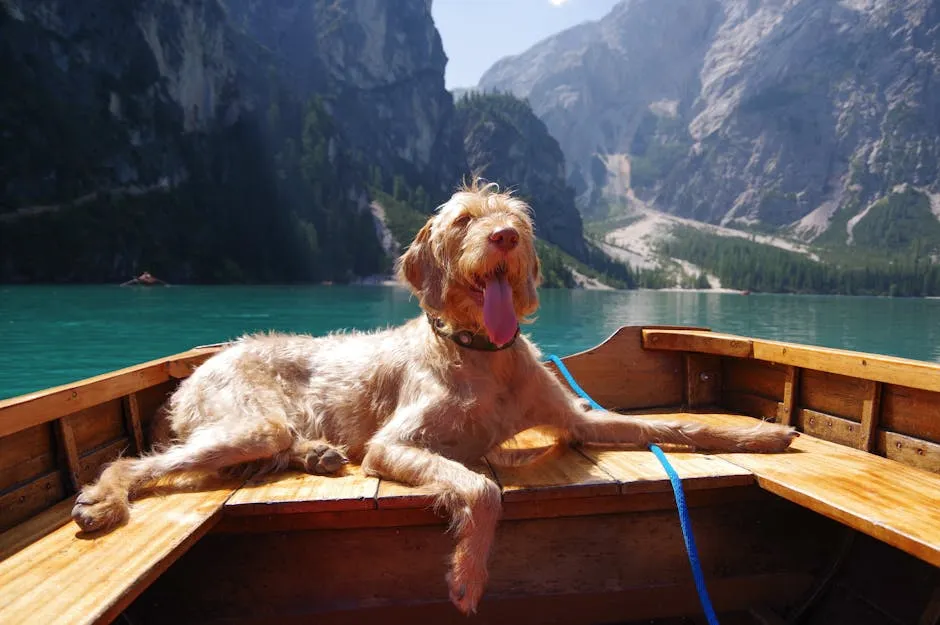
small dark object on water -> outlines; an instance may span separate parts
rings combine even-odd
[[[157,278],[148,272],[145,271],[139,276],[119,285],[122,286],[169,286],[166,282]]]

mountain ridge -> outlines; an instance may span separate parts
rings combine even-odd
[[[601,218],[624,204],[626,187],[661,210],[710,223],[782,230],[805,239],[845,246],[853,245],[848,226],[869,218],[861,214],[905,183],[929,198],[940,190],[940,43],[936,34],[940,19],[940,6],[927,0],[848,0],[828,3],[811,0],[628,0],[620,3],[603,19],[576,26],[488,69],[477,89],[507,91],[527,99],[561,145],[567,159],[569,180],[578,192],[579,205],[587,218]],[[607,166],[617,160],[630,162],[628,168]],[[921,206],[911,220],[920,221],[926,214]],[[924,241],[936,249],[940,240]]]

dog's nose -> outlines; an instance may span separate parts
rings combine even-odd
[[[519,241],[519,233],[515,228],[509,227],[502,227],[495,230],[490,234],[489,239],[500,251],[508,252],[514,249],[517,245]]]

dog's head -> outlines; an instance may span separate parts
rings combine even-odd
[[[452,327],[486,333],[494,344],[503,345],[513,338],[518,328],[538,307],[537,287],[541,279],[540,268],[534,245],[534,229],[528,204],[499,190],[497,185],[475,182],[458,190],[426,223],[399,262],[398,277],[408,284],[418,298],[423,309]]]

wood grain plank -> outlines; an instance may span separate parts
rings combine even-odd
[[[805,369],[801,379],[799,401],[801,406],[805,408],[851,420],[861,422],[864,401],[870,392],[870,386],[874,381],[858,378],[854,378],[828,372]]]
[[[808,409],[803,408],[798,411],[797,418],[797,427],[801,431],[825,440],[852,447],[856,447],[861,433],[861,425],[854,421],[831,415]]]
[[[681,354],[643,349],[642,340],[643,329],[639,327],[622,327],[601,345],[590,350],[569,356],[563,359],[566,366],[585,391],[604,407],[616,410],[681,405],[685,391],[685,364]],[[550,362],[547,367],[560,377],[554,366]]]
[[[722,388],[726,391],[738,392],[758,395],[778,401],[783,400],[786,374],[786,368],[782,366],[751,359],[733,358],[722,358]]]
[[[884,385],[882,394],[879,426],[887,430],[937,443],[940,443],[940,393],[892,385]]]
[[[806,346],[774,341],[753,339],[753,358],[852,377],[871,380],[926,390],[940,392],[940,365],[921,361],[820,347]]]
[[[879,430],[876,435],[876,441],[875,448],[878,453],[892,460],[935,473],[940,473],[940,444],[884,430]]]
[[[821,371],[847,376],[931,391],[940,392],[940,364],[887,356],[759,339],[696,330],[676,329],[672,330],[644,329],[643,334],[643,346],[648,349],[691,351],[744,358],[749,358]]]
[[[642,330],[642,342],[645,349],[704,353],[741,358],[748,358],[752,356],[752,340],[744,337],[707,331],[697,331],[681,329],[647,329]]]
[[[608,449],[586,446],[581,449],[584,454],[620,483],[620,491],[624,494],[663,492],[671,492],[671,484],[665,471],[657,458],[649,451],[629,451]],[[755,482],[750,471],[729,463],[715,456],[688,452],[667,452],[668,459],[681,479],[685,490],[695,490],[749,485]]]
[[[729,409],[738,412],[744,413],[757,418],[776,421],[780,410],[781,402],[758,395],[746,393],[726,391],[722,393],[722,404]]]
[[[72,383],[0,401],[0,438],[39,424],[49,422],[71,413],[122,397],[130,393],[163,383],[171,379],[169,369],[171,362],[175,366],[203,362],[218,350],[190,350],[190,351],[133,366]]]
[[[232,487],[221,487],[212,490],[146,498],[135,503],[130,522],[108,534],[92,537],[82,535],[74,524],[65,524],[0,562],[0,587],[4,588],[0,601],[0,621],[6,625],[41,623],[48,625],[106,623],[113,619],[161,573],[211,527],[217,519],[223,504],[233,491]]]
[[[60,419],[55,422],[55,427],[60,448],[62,461],[67,474],[69,483],[71,488],[71,492],[77,492],[81,486],[79,454],[72,425],[71,418],[67,416]]]
[[[301,610],[281,609],[277,615],[256,614],[218,619],[182,618],[177,622],[198,622],[202,625],[359,625],[379,622],[383,625],[409,625],[422,624],[445,625],[489,624],[548,625],[584,625],[588,623],[624,623],[625,614],[629,614],[630,624],[647,623],[658,625],[692,625],[700,622],[683,617],[701,610],[693,582],[678,579],[658,586],[577,593],[541,593],[529,595],[509,595],[489,592],[480,605],[478,612],[469,619],[454,609],[453,604],[436,596],[434,601],[427,600],[376,605],[368,600],[359,601],[360,607],[345,606],[339,609],[323,609],[312,602],[297,602]],[[756,625],[752,619],[739,620],[736,613],[727,614],[724,610],[741,610],[754,604],[771,605],[781,610],[789,603],[797,600],[812,585],[812,577],[807,573],[792,571],[743,577],[719,577],[709,582],[708,588],[722,625]],[[164,625],[159,615],[150,612],[142,615],[141,625]],[[665,622],[662,617],[676,617]]]
[[[0,562],[67,523],[71,518],[70,514],[74,505],[75,497],[70,497],[41,512],[27,521],[19,524],[0,534]]]
[[[0,438],[0,492],[17,485],[56,470],[56,456],[54,448],[54,431],[51,423],[46,423]]]
[[[68,415],[71,424],[74,431],[77,447],[80,452],[84,452],[125,436],[126,432],[121,399],[113,399]]]
[[[173,379],[164,383],[138,391],[135,393],[140,411],[141,423],[144,439],[145,447],[149,447],[152,443],[151,437],[153,433],[152,429],[154,419],[158,410],[167,400],[179,385],[179,380]]]
[[[707,354],[689,353],[685,355],[686,367],[686,404],[691,408],[702,406],[719,404],[722,386],[722,369],[720,357]]]
[[[794,366],[788,366],[785,375],[784,383],[783,400],[779,410],[778,422],[787,425],[794,425],[795,421],[795,415],[799,402],[799,390],[802,373],[802,370]]]
[[[167,606],[160,616],[169,622],[191,622],[210,611],[219,620],[281,615],[308,607],[314,612],[328,609],[416,603],[431,600],[446,601],[447,591],[442,579],[454,542],[441,523],[420,526],[326,530],[244,535],[210,535],[187,556],[186,566],[175,567],[153,587],[140,608]],[[680,581],[688,584],[694,601],[686,554],[673,505],[645,514],[611,514],[501,522],[491,558],[489,584],[481,609],[496,597],[517,596],[528,597],[607,590],[642,589],[646,592]],[[838,525],[777,498],[769,498],[766,506],[755,506],[752,502],[696,508],[693,515],[703,569],[708,579],[759,576],[767,573],[799,571],[810,582],[809,570],[827,554]],[[299,575],[284,562],[309,562],[310,575]],[[797,536],[786,531],[796,525],[807,530]],[[607,500],[626,502],[634,497],[600,497]],[[198,584],[199,579],[212,579],[213,584]],[[253,583],[243,584],[249,571]],[[453,610],[456,619],[468,619]],[[633,614],[627,607],[620,616]],[[189,601],[172,601],[185,595]],[[362,514],[378,515],[381,509]]]
[[[116,459],[128,450],[131,444],[127,438],[121,438],[111,443],[85,453],[80,457],[79,466],[79,481],[81,485],[87,484],[97,479],[101,469],[104,465]]]
[[[883,384],[877,382],[869,381],[868,383],[869,387],[868,392],[863,401],[861,423],[861,431],[858,444],[859,449],[870,452],[874,448],[876,441],[876,431],[878,424],[880,413],[880,402]]]
[[[324,511],[307,513],[236,515],[227,512],[212,533],[252,534],[290,531],[387,527],[405,527],[419,525],[445,526],[448,521],[444,515],[436,513],[432,508],[381,508],[366,510]],[[672,492],[634,493],[629,496],[579,497],[559,499],[543,499],[503,502],[502,520],[541,519],[657,511],[666,510],[675,513],[675,501]],[[699,490],[690,490],[685,494],[689,508],[736,505],[745,502],[759,508],[780,499],[753,485]]]
[[[493,467],[494,472],[503,490],[503,498],[505,502],[576,497],[592,497],[619,494],[619,484],[616,480],[584,455],[568,447],[549,459],[519,467]]]
[[[226,514],[271,514],[276,513],[374,509],[379,483],[378,478],[366,476],[359,465],[346,465],[340,473],[334,476],[317,476],[294,471],[267,475],[250,480],[231,497],[226,504]]]
[[[133,443],[133,452],[138,455],[145,451],[145,446],[140,409],[137,393],[131,393],[123,398],[123,409],[126,429]]]
[[[940,477],[878,456],[805,435],[795,440],[790,451],[782,454],[721,454],[720,458],[751,471],[761,487],[780,496],[885,542],[936,566],[940,566]],[[723,414],[697,414],[694,419],[717,425],[747,425],[746,417]]]
[[[382,479],[380,481],[376,497],[376,504],[379,509],[403,509],[426,508],[434,504],[433,497],[423,489],[413,487],[394,481]],[[468,468],[495,481],[496,477],[487,463],[481,462]]]
[[[0,531],[4,531],[22,522],[48,508],[66,497],[62,473],[54,471],[8,491],[0,495]]]

